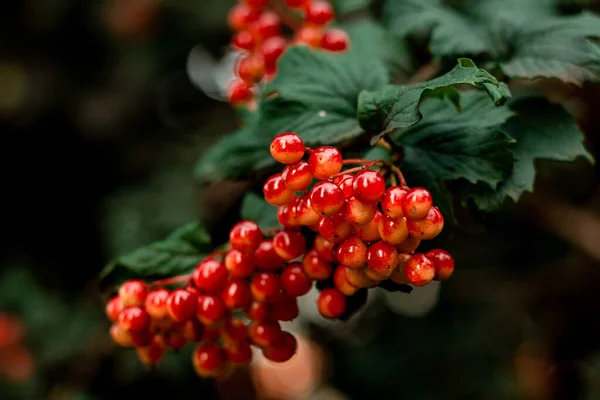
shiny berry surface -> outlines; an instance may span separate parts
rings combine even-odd
[[[366,170],[358,173],[355,177],[353,185],[354,196],[360,201],[366,204],[372,204],[376,203],[382,199],[385,193],[386,187],[385,181],[381,174],[376,171],[370,170]]]
[[[444,220],[442,215],[437,207],[432,207],[424,218],[418,220],[412,219],[407,219],[407,227],[411,236],[422,240],[431,240],[440,234],[444,225]]]
[[[317,301],[317,306],[319,312],[323,317],[333,319],[338,318],[343,315],[346,309],[346,296],[341,292],[337,289],[333,288],[328,288],[320,291]]]
[[[283,258],[278,255],[274,248],[272,239],[266,239],[261,242],[255,252],[255,258],[258,269],[265,270],[276,270],[282,267],[285,262]]]
[[[306,251],[306,240],[303,234],[297,231],[283,230],[275,235],[273,239],[273,245],[276,252],[280,257],[287,261],[290,261],[303,255]]]
[[[318,227],[318,231],[320,236],[333,243],[341,243],[352,235],[353,229],[352,225],[345,220],[342,214],[338,214],[327,217],[323,217],[319,220]]]
[[[191,318],[195,314],[196,310],[197,296],[193,294],[185,289],[177,289],[171,293],[167,300],[166,304],[169,315],[172,319],[178,322],[181,322]]]
[[[313,179],[308,163],[304,161],[299,161],[299,162],[286,166],[282,173],[282,178],[285,185],[289,190],[298,191],[304,190],[309,186]]]
[[[120,286],[118,294],[123,307],[138,306],[142,306],[148,293],[148,287],[143,281],[139,280],[130,280],[125,282]]]
[[[256,258],[254,253],[244,253],[237,250],[231,250],[225,255],[224,263],[232,278],[245,278],[250,276],[255,271],[256,267]]]
[[[404,201],[408,192],[406,189],[399,186],[392,186],[387,189],[381,201],[381,206],[383,213],[387,216],[391,218],[399,218],[404,217]]]
[[[408,281],[413,285],[418,287],[427,285],[434,279],[436,271],[433,261],[421,253],[412,255],[405,265],[405,274]]]
[[[403,217],[395,219],[384,215],[379,222],[378,229],[381,239],[386,242],[392,245],[397,245],[403,242],[408,238],[409,234],[407,226],[406,218]]]
[[[221,296],[225,304],[228,308],[233,310],[242,309],[250,303],[251,299],[251,295],[250,284],[246,280],[238,279],[231,279],[227,284],[223,290]]]
[[[297,343],[296,339],[293,335],[288,332],[280,332],[276,339],[268,346],[263,349],[263,354],[267,359],[271,361],[280,363],[285,362],[291,359],[295,354],[297,350]]]
[[[258,346],[262,347],[267,346],[274,342],[281,331],[279,323],[275,321],[263,320],[265,321],[255,321],[250,324],[248,332],[251,340]]]
[[[303,259],[302,263],[305,274],[309,277],[314,280],[323,280],[327,279],[331,276],[333,272],[333,268],[331,264],[319,257],[317,251],[313,249],[307,253]]]
[[[381,239],[379,232],[379,223],[383,216],[382,212],[376,211],[375,215],[371,221],[365,225],[354,227],[354,234],[361,239],[366,242],[373,242]]]
[[[249,102],[253,98],[254,94],[250,85],[246,82],[240,79],[236,79],[231,82],[228,86],[227,91],[227,95],[230,102],[232,104],[235,106],[245,104]]]
[[[352,196],[346,199],[346,206],[344,212],[344,217],[346,221],[355,226],[362,226],[367,224],[374,219],[377,210],[376,204],[367,204],[362,202],[355,197]]]
[[[418,187],[410,190],[406,195],[403,205],[403,209],[405,216],[409,219],[420,219],[425,218],[432,207],[433,203],[433,200],[430,192],[423,188]]]
[[[286,132],[275,137],[271,143],[270,148],[270,152],[273,158],[279,162],[285,164],[294,164],[300,161],[304,155],[305,151],[305,147],[301,138],[293,132]]]
[[[263,193],[266,201],[270,204],[276,206],[286,205],[291,201],[295,194],[295,192],[287,188],[281,174],[276,174],[267,179],[263,187]]]
[[[339,266],[335,269],[333,277],[333,281],[335,288],[345,295],[347,296],[351,296],[357,292],[358,288],[354,286],[346,279],[346,272],[347,268],[344,266]]]
[[[318,25],[325,25],[332,21],[334,17],[334,11],[333,7],[329,2],[316,0],[311,2],[308,6],[306,10],[305,21],[311,24]]]
[[[162,288],[160,289],[154,290],[148,293],[145,302],[145,309],[148,313],[153,319],[162,319],[168,317],[167,301],[170,296],[170,291],[166,289]]]
[[[314,240],[313,245],[313,250],[317,253],[318,257],[327,262],[332,262],[335,260],[334,256],[334,252],[333,252],[335,245],[334,243],[324,238],[323,236],[317,235]]]
[[[349,198],[349,197],[353,196],[353,186],[354,176],[350,174],[344,174],[334,179],[334,183],[343,191],[345,198]]]
[[[339,29],[327,29],[323,34],[321,38],[321,49],[333,52],[342,52],[348,49],[350,45],[350,38],[348,34],[344,31]]]
[[[337,262],[349,268],[360,268],[366,265],[366,256],[368,247],[361,239],[353,235],[338,246],[336,252],[336,258]]]
[[[393,271],[397,266],[399,260],[397,251],[395,247],[385,242],[381,241],[375,243],[368,248],[367,253],[367,266],[375,272],[383,276],[390,276]]]
[[[269,272],[259,272],[253,276],[252,280],[250,285],[253,298],[259,301],[264,301],[270,298],[272,298],[280,294],[281,289],[280,278],[273,273]]]
[[[192,280],[197,288],[206,291],[219,291],[224,287],[228,279],[228,271],[224,264],[215,260],[207,259],[197,266],[192,275]]]
[[[213,325],[223,320],[228,314],[227,308],[221,297],[213,294],[200,294],[197,299],[196,315],[199,321],[206,325]]]
[[[147,312],[142,308],[138,306],[132,306],[124,309],[119,315],[119,326],[123,329],[127,331],[136,332],[142,331],[148,328],[150,324],[151,319]]]
[[[336,184],[329,182],[319,182],[311,189],[310,196],[311,205],[315,212],[322,216],[329,216],[337,214],[345,205],[345,197],[343,192]]]
[[[291,296],[299,297],[309,292],[312,286],[312,280],[304,271],[301,263],[292,263],[285,267],[280,276],[281,285],[285,293]]]
[[[257,224],[251,221],[241,221],[231,228],[229,236],[229,240],[232,248],[241,252],[248,252],[255,251],[261,243],[263,236],[261,231]]]
[[[319,180],[326,180],[331,176],[339,173],[342,168],[342,155],[338,149],[330,146],[323,146],[314,150],[310,156],[308,162],[312,175]]]
[[[116,322],[118,321],[119,315],[120,313],[124,308],[119,297],[120,296],[115,296],[106,304],[105,311],[105,312],[107,316],[111,321]]]
[[[212,343],[203,343],[192,353],[192,364],[196,372],[199,375],[203,377],[218,376],[225,362],[225,354],[221,347]]]
[[[454,271],[455,263],[453,257],[446,251],[441,249],[435,249],[427,252],[425,255],[434,263],[436,271],[434,279],[439,281],[448,280]]]

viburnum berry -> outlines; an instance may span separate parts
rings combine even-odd
[[[196,316],[204,325],[213,325],[223,320],[228,314],[228,312],[225,304],[221,297],[211,294],[202,294],[197,297]]]
[[[432,207],[424,218],[419,220],[407,219],[407,227],[411,236],[422,240],[429,240],[434,238],[440,234],[444,225],[444,220],[441,213],[437,207]]]
[[[244,253],[237,250],[231,250],[225,255],[224,263],[232,278],[244,278],[248,277],[252,275],[256,268],[256,262],[254,253]]]
[[[263,58],[266,69],[272,69],[276,67],[278,61],[284,53],[287,47],[287,41],[283,37],[279,36],[276,36],[266,39],[260,48],[260,53]]]
[[[399,260],[397,268],[394,270],[390,276],[390,279],[394,282],[400,284],[406,284],[410,283],[406,276],[406,264],[412,256],[406,253],[401,253],[403,254],[399,254]]]
[[[373,204],[378,202],[381,200],[385,193],[386,186],[385,181],[381,174],[376,171],[370,170],[366,170],[358,173],[355,177],[353,183],[353,191],[356,198],[363,203],[368,204]]]
[[[138,306],[144,305],[145,299],[148,293],[148,287],[143,281],[139,280],[130,280],[125,282],[120,286],[119,291],[119,297],[123,307]]]
[[[299,161],[299,162],[286,166],[282,173],[282,178],[285,185],[287,189],[294,191],[298,191],[305,190],[309,186],[313,179],[308,163],[304,161]]]
[[[333,282],[335,287],[346,296],[351,296],[357,292],[358,288],[354,286],[347,280],[345,272],[347,268],[343,266],[338,266],[335,270],[333,276]]]
[[[123,305],[119,296],[115,296],[110,299],[106,305],[105,310],[106,315],[111,321],[116,322],[118,321],[120,312],[124,309]]]
[[[265,319],[269,316],[270,312],[270,304],[266,302],[263,302],[255,300],[248,305],[244,311],[247,318],[253,321],[261,321]]]
[[[243,4],[244,3],[249,7],[253,9],[261,10],[265,8],[269,3],[269,0],[243,0]]]
[[[117,322],[111,325],[109,332],[111,337],[111,338],[116,345],[123,347],[133,347],[134,345],[131,339],[131,334],[121,327]]]
[[[273,273],[269,272],[259,272],[253,276],[250,287],[252,295],[256,300],[263,301],[276,296],[281,292],[281,286],[279,277]]]
[[[328,262],[320,258],[317,251],[314,248],[305,255],[302,263],[305,274],[309,277],[314,280],[323,280],[327,279],[332,276],[333,270],[332,265]]]
[[[232,43],[234,47],[240,50],[252,51],[256,45],[255,39],[251,32],[243,30],[236,33],[232,38]],[[239,63],[237,69],[239,74],[240,67]],[[249,81],[240,76],[244,81],[248,82]],[[264,64],[263,67],[264,70]]]
[[[245,280],[239,279],[231,279],[227,284],[223,290],[221,296],[225,304],[228,308],[233,310],[242,309],[250,303],[251,299],[251,292],[249,283]]]
[[[414,219],[416,220],[425,218],[432,207],[433,201],[430,192],[423,188],[418,187],[412,189],[407,193],[403,203],[403,212],[408,219]]]
[[[340,29],[327,29],[322,35],[321,39],[320,46],[323,50],[327,50],[333,52],[341,52],[347,50],[349,46],[350,42],[350,38],[346,32]]]
[[[260,244],[263,238],[263,236],[261,231],[257,224],[251,221],[241,221],[232,227],[230,231],[229,238],[230,244],[232,248],[241,252],[252,252],[256,250]]]
[[[196,342],[200,341],[203,337],[204,331],[204,325],[194,318],[192,318],[182,323],[180,327],[180,331],[187,340],[191,342]]]
[[[291,334],[289,332],[281,331],[272,343],[263,349],[263,355],[270,361],[281,363],[290,360],[295,354],[297,350],[297,339]]]
[[[289,294],[291,296],[299,297],[309,292],[312,286],[312,280],[305,274],[301,263],[292,263],[285,267],[280,276],[281,285],[285,293]]]
[[[299,316],[299,309],[297,299],[296,297],[289,295],[281,295],[276,301],[272,301],[270,305],[270,318],[280,321],[292,321]]]
[[[352,225],[347,222],[342,214],[336,214],[336,215],[320,218],[318,225],[318,233],[327,240],[334,243],[341,243],[352,235],[353,229]]]
[[[119,315],[119,324],[121,328],[127,331],[133,332],[137,332],[142,331],[148,328],[150,324],[151,319],[147,312],[142,308],[138,306],[132,306],[124,309]]]
[[[253,355],[252,350],[250,344],[246,341],[240,341],[242,342],[226,343],[224,347],[225,354],[228,361],[235,365],[243,365],[248,364],[251,360]]]
[[[436,273],[434,279],[440,281],[447,280],[452,274],[454,270],[455,265],[453,257],[446,251],[441,249],[435,249],[430,251],[425,254],[427,258],[434,262],[435,268]]]
[[[227,96],[231,104],[235,106],[242,105],[248,103],[253,98],[254,94],[251,86],[247,83],[240,79],[234,79],[229,83],[227,90]]]
[[[376,204],[367,204],[359,201],[356,197],[352,196],[346,199],[346,206],[344,210],[344,217],[346,221],[355,226],[359,226],[364,225],[372,221],[377,211],[377,207]]]
[[[231,28],[236,31],[240,31],[248,28],[251,24],[257,20],[260,14],[259,10],[254,10],[244,4],[239,4],[231,8],[228,15],[228,23]]]
[[[379,241],[370,246],[367,251],[367,266],[375,272],[383,276],[389,277],[398,264],[399,259],[398,257],[398,253],[395,247],[383,241]]]
[[[235,317],[231,317],[225,322],[222,334],[224,341],[229,342],[240,342],[246,340],[248,337],[248,329],[246,325],[242,319]]]
[[[314,209],[312,205],[311,199],[306,195],[296,197],[297,201],[295,205],[295,216],[296,220],[300,225],[307,226],[312,226],[318,223],[320,216]]]
[[[330,216],[338,213],[345,205],[345,199],[343,191],[335,184],[330,182],[318,182],[312,189],[310,193],[310,199],[312,207],[315,211],[322,216]]]
[[[379,232],[379,223],[383,216],[383,215],[380,211],[376,211],[375,215],[371,221],[364,225],[354,227],[354,235],[366,242],[373,242],[381,239]]]
[[[337,174],[341,171],[343,164],[343,160],[341,152],[337,148],[329,146],[322,146],[314,150],[310,156],[308,162],[312,175],[319,180],[325,180],[332,176]]]
[[[397,249],[399,253],[413,253],[419,246],[421,242],[421,239],[416,238],[409,235],[409,237],[401,243],[396,246]]]
[[[310,2],[312,0],[285,0],[285,3],[287,7],[294,9],[302,9],[306,7]]]
[[[262,321],[253,321],[249,326],[248,330],[250,338],[256,345],[260,347],[264,347],[269,345],[275,341],[278,335],[281,331],[280,325],[277,321],[269,320],[264,320]]]
[[[349,198],[349,197],[353,196],[353,186],[354,176],[350,174],[344,174],[334,179],[334,183],[343,191],[345,198]]]
[[[318,48],[321,46],[323,31],[321,27],[317,26],[305,25],[296,31],[294,38],[294,44],[299,45],[304,45],[313,48]]]
[[[276,270],[282,267],[285,262],[283,258],[278,255],[274,248],[273,244],[273,240],[268,239],[261,241],[261,242],[255,252],[256,266],[261,270]]]
[[[313,245],[313,250],[318,254],[319,258],[327,262],[332,262],[335,260],[334,255],[334,250],[335,244],[332,242],[326,239],[321,235],[317,235],[314,240]]]
[[[337,289],[333,288],[327,288],[322,290],[319,294],[317,301],[318,311],[323,317],[333,319],[338,318],[343,315],[346,309],[346,296],[341,292]]]
[[[254,23],[252,27],[253,32],[263,41],[269,38],[279,36],[281,32],[281,22],[279,16],[274,12],[266,11],[261,13],[258,19]]]
[[[381,201],[381,206],[383,213],[387,216],[391,218],[400,218],[405,216],[403,208],[405,199],[408,192],[409,191],[400,186],[392,186],[387,189]]]
[[[273,246],[278,255],[286,261],[291,261],[303,255],[306,251],[306,241],[304,236],[301,232],[286,230],[282,230],[273,237]]]
[[[187,344],[187,340],[183,333],[178,330],[170,330],[163,333],[163,337],[164,345],[168,348],[176,351],[181,349]]]
[[[353,235],[338,246],[336,252],[336,258],[337,262],[349,268],[360,268],[366,265],[367,245],[359,238]]]
[[[385,279],[385,277],[380,277],[380,274],[375,276],[379,279],[374,280],[368,277],[366,273],[368,271],[372,271],[367,268],[360,268],[354,269],[346,267],[344,271],[345,273],[346,281],[351,285],[358,288],[370,288],[376,286],[380,281]]]
[[[145,303],[145,309],[152,318],[158,320],[166,318],[168,315],[167,305],[167,301],[171,294],[169,290],[162,288],[149,292],[146,298]]]
[[[263,189],[263,193],[266,201],[270,204],[276,206],[280,206],[288,204],[291,201],[295,194],[295,192],[287,188],[282,178],[282,174],[275,174],[266,180]]]
[[[157,365],[161,361],[165,354],[166,350],[165,344],[160,335],[155,335],[152,341],[148,345],[144,347],[139,347],[135,349],[139,359],[145,364],[150,365]]]
[[[333,20],[334,16],[334,11],[333,7],[329,2],[325,1],[313,1],[307,6],[305,17],[305,21],[311,24],[318,25],[322,26],[327,24]]]
[[[166,302],[167,310],[171,318],[176,321],[181,322],[191,318],[196,313],[197,296],[184,289],[177,289],[171,293]]]
[[[297,134],[290,132],[286,132],[276,136],[272,141],[270,147],[270,152],[273,158],[279,162],[285,164],[294,164],[299,162],[305,154],[305,147],[303,141]]]
[[[197,374],[203,377],[212,377],[220,375],[225,363],[225,354],[222,348],[216,344],[212,343],[203,343],[192,353],[192,364]]]
[[[433,261],[421,253],[412,255],[405,265],[405,274],[408,281],[415,286],[424,286],[430,283],[434,279],[436,271]]]
[[[384,215],[379,222],[378,228],[381,239],[388,243],[392,245],[397,245],[403,242],[408,238],[409,234],[407,226],[406,218],[402,217],[397,219],[391,218]]]
[[[265,68],[263,60],[259,57],[255,55],[252,55],[239,59],[236,69],[239,78],[246,82],[250,84],[254,84],[262,79],[265,73]]]
[[[213,259],[206,259],[197,266],[192,274],[192,280],[197,288],[203,290],[211,292],[212,291],[219,291],[226,285],[228,278],[228,271],[224,264]]]
[[[380,274],[369,268],[365,268],[364,267],[363,272],[367,278],[374,282],[378,283],[382,281],[386,280],[390,277],[385,275]]]
[[[291,204],[279,206],[277,212],[277,218],[279,223],[285,228],[296,228],[299,226],[301,226],[297,218],[295,205]],[[291,200],[295,203],[295,198]]]

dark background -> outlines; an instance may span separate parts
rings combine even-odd
[[[235,114],[218,96],[218,76],[228,76],[228,65],[214,66],[226,53],[230,34],[226,24],[226,13],[233,1],[216,0],[176,1],[131,0],[109,1],[28,0],[4,5],[0,14],[0,121],[2,173],[0,310],[19,316],[28,326],[26,342],[35,357],[35,371],[25,383],[0,380],[0,399],[103,399],[119,395],[154,398],[254,398],[244,370],[235,376],[237,393],[195,377],[189,363],[189,353],[169,356],[155,372],[142,367],[130,351],[118,349],[110,343],[96,276],[108,260],[147,242],[159,239],[181,224],[210,213],[209,226],[216,231],[226,226],[227,203],[214,210],[224,197],[236,204],[236,186],[226,185],[200,189],[193,180],[193,166],[208,144],[235,128]],[[600,228],[597,168],[579,160],[573,164],[541,163],[536,195],[528,195],[518,207],[508,207],[500,215],[474,219],[463,215],[461,229],[439,243],[455,254],[458,270],[450,281],[419,296],[376,296],[346,330],[321,324],[318,319],[304,319],[304,334],[327,351],[315,361],[326,368],[321,384],[338,392],[322,392],[317,398],[384,399],[600,399]],[[596,156],[600,91],[593,85],[576,88],[549,83],[543,87],[555,100],[568,104],[588,136],[588,148]]]

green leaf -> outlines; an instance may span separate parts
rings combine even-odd
[[[490,188],[494,188],[511,173],[514,162],[512,148],[515,142],[502,131],[501,126],[513,113],[506,107],[495,107],[484,93],[473,91],[462,94],[462,111],[457,110],[449,100],[442,101],[433,99],[424,102],[422,107],[425,117],[422,122],[406,130],[398,132],[391,139],[404,147],[404,158],[401,168],[411,186],[423,186],[432,191],[437,202],[446,216],[451,214],[451,202],[444,185],[445,182],[463,179],[473,183],[480,183]]]
[[[579,157],[583,157],[593,163],[593,158],[583,145],[584,137],[574,119],[560,107],[549,103],[545,99],[536,98],[519,101],[512,107],[517,114],[503,125],[503,130],[517,141],[513,151],[517,159],[512,174],[500,183],[495,191],[481,185],[466,185],[459,190],[465,204],[470,198],[480,210],[491,211],[502,206],[507,198],[517,202],[523,193],[533,191],[536,173],[535,161],[541,159],[560,161],[572,161]]]
[[[188,273],[211,251],[211,238],[201,224],[195,222],[184,225],[164,239],[142,247],[110,263],[102,272],[100,276],[101,280],[104,285],[116,284],[132,278],[149,279],[159,279]]]
[[[270,144],[270,138],[257,134],[254,130],[249,127],[245,127],[223,137],[214,144],[203,154],[195,168],[194,175],[196,179],[202,182],[209,182],[245,178],[251,177],[258,169],[271,165],[275,163],[270,154],[269,148]]]
[[[381,87],[388,82],[388,73],[383,63],[374,57],[367,57],[354,46],[348,52],[337,54],[313,50],[303,46],[290,48],[280,60],[279,71],[275,80],[268,84],[262,94],[262,101],[260,105],[260,119],[256,128],[256,134],[269,139],[285,131],[293,131],[300,135],[308,146],[324,144],[333,145],[360,136],[363,132],[356,119],[357,97],[362,90],[374,90]]]
[[[589,13],[583,13],[578,15],[548,18],[539,20],[532,20],[519,26],[512,31],[509,38],[512,51],[511,57],[499,64],[506,75],[517,78],[556,78],[568,83],[580,85],[585,81],[598,81],[600,77],[600,47],[587,39],[591,37],[600,38],[600,17]]]
[[[253,192],[248,192],[244,198],[241,207],[241,217],[245,220],[249,220],[257,223],[263,231],[280,227],[277,217],[277,207],[275,207],[266,202],[263,197]]]
[[[501,105],[508,99],[510,94],[506,86],[501,85],[494,77],[484,70],[479,68],[469,59],[459,59],[458,65],[452,70],[446,74],[430,81],[409,85],[389,85],[375,92],[363,92],[359,95],[358,118],[363,129],[370,132],[385,134],[397,129],[409,127],[421,121],[422,117],[419,107],[421,100],[426,97],[443,97],[448,96],[459,107],[459,95],[452,87],[456,85],[468,84],[486,90],[492,99],[497,105]]]
[[[334,7],[338,16],[344,14],[350,13],[369,8],[373,0],[331,0],[331,3]]]

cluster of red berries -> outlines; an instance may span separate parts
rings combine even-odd
[[[298,135],[288,132],[279,135],[271,142],[270,151],[273,158],[286,166],[282,173],[271,176],[264,185],[263,192],[267,202],[278,207],[278,221],[285,228],[276,234],[273,241],[276,252],[292,265],[297,265],[296,259],[302,258],[302,274],[298,266],[299,281],[333,279],[333,286],[320,290],[317,307],[323,316],[336,319],[345,313],[346,296],[351,296],[362,288],[372,288],[389,279],[398,284],[426,285],[434,280],[448,280],[454,269],[454,260],[446,251],[439,249],[414,254],[422,240],[434,239],[443,229],[444,220],[440,210],[434,206],[431,194],[424,188],[408,188],[399,170],[395,169],[401,184],[387,187],[385,178],[380,172],[370,169],[379,161],[357,160],[343,160],[341,152],[334,147],[326,146],[308,149]],[[307,249],[303,226],[316,233],[312,249]],[[362,166],[342,171],[343,165],[362,164]],[[305,154],[309,155],[307,161],[303,161]]]
[[[231,82],[228,88],[228,99],[234,105],[241,105],[248,104],[254,97],[253,89],[259,82],[272,80],[277,70],[277,62],[290,44],[305,45],[330,51],[337,52],[347,50],[349,43],[349,37],[344,31],[326,27],[334,18],[334,11],[332,6],[329,2],[322,0],[286,0],[285,4],[291,9],[302,13],[304,24],[294,32],[294,36],[290,41],[282,35],[281,19],[275,11],[267,9],[269,0],[241,0],[238,4],[231,9],[228,19],[229,25],[235,33],[232,39],[232,44],[234,49],[243,53],[238,59],[235,69],[238,78]]]
[[[8,313],[0,312],[0,379],[4,379],[10,382],[19,383],[29,379],[33,374],[35,367],[35,360],[31,351],[25,343],[26,330],[26,325],[18,316]]]

